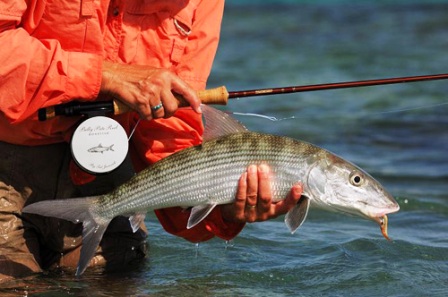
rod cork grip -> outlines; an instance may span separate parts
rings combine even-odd
[[[216,88],[198,91],[197,90],[197,94],[202,104],[210,105],[215,104],[222,105],[226,105],[228,101],[229,95],[229,94],[225,86],[221,86]],[[179,107],[185,107],[189,106],[189,103],[180,95],[175,95],[176,98],[179,102]]]
[[[223,105],[227,105],[229,97],[229,94],[225,86],[221,86],[216,88],[199,91],[197,93],[202,103],[207,105],[212,104]]]

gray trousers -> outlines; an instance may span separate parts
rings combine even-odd
[[[126,181],[134,174],[129,159],[112,173],[96,177],[95,181],[83,186],[75,186],[69,176],[70,149],[68,144],[63,143],[43,146],[21,146],[0,142],[0,281],[54,268],[76,268],[82,243],[81,237],[82,225],[55,218],[21,213],[21,209],[26,205],[39,201],[45,200],[98,195],[106,193]],[[126,217],[117,217],[110,224],[95,255],[89,266],[100,266],[110,270],[117,268],[123,269],[127,264],[141,261],[146,255],[146,241],[147,233],[144,226],[134,234]]]

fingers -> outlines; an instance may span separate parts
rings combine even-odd
[[[222,214],[224,218],[228,221],[241,222],[245,222],[246,195],[247,191],[247,177],[248,173],[244,172],[241,176],[238,182],[238,185],[234,204],[227,204],[222,206]]]
[[[184,82],[178,77],[173,75],[168,77],[167,82],[171,83],[171,87],[163,87],[160,89],[153,89],[148,96],[149,105],[152,112],[151,114],[145,113],[144,116],[146,119],[151,118],[168,118],[174,115],[179,107],[180,102],[173,93],[173,92],[181,94],[185,100],[195,111],[199,113],[201,112],[200,105],[200,101],[195,91],[194,91]]]
[[[156,97],[149,98],[147,104],[146,102],[145,107],[140,109],[144,111],[140,113],[141,117],[147,120],[154,119],[171,117],[176,111],[178,107],[177,101],[174,96],[170,91],[166,90],[161,91],[160,99]]]
[[[276,216],[280,215],[285,214],[296,205],[299,201],[301,197],[303,191],[303,187],[301,183],[300,182],[295,184],[294,184],[286,198],[274,204],[274,208],[275,208],[274,212]]]
[[[229,221],[246,222],[253,222],[257,221],[260,210],[259,207],[264,208],[265,207],[260,200],[259,204],[259,169],[256,165],[252,165],[248,167],[246,172],[242,174],[239,180],[235,201],[232,205],[228,205],[226,208],[227,212],[229,215]]]
[[[247,170],[239,179],[235,202],[232,204],[223,205],[221,209],[223,217],[226,221],[241,222],[239,223],[262,221],[268,220],[287,213],[290,210],[297,204],[302,194],[303,188],[301,183],[294,184],[286,198],[273,203],[273,194],[271,189],[272,175],[269,166],[265,165],[250,165]]]
[[[178,107],[178,102],[171,91],[168,89],[163,89],[161,93],[161,103],[163,104],[163,108],[164,109],[160,110],[164,112],[159,115],[156,116],[159,118],[163,117],[167,118],[170,117],[177,111]]]
[[[239,182],[235,203],[235,214],[239,221],[248,222],[254,222],[268,219],[271,213],[271,202],[270,171],[269,167],[265,165],[256,166],[255,164],[248,167],[247,172],[242,175]]]
[[[137,108],[133,108],[140,114],[140,118],[149,120],[153,118],[152,113],[151,106],[148,104],[141,104]]]
[[[179,101],[174,94],[179,94],[187,104],[191,106],[196,112],[200,113],[200,100],[196,92],[188,86],[188,84],[172,72],[166,69],[162,69],[139,65],[127,65],[108,62],[104,62],[102,72],[102,80],[100,92],[104,94],[111,95],[138,112],[143,119],[166,118],[171,116],[176,112],[179,107]]]
[[[259,219],[263,220],[267,219],[270,214],[271,202],[272,202],[271,181],[271,175],[270,168],[266,165],[263,164],[258,167],[258,206],[257,211],[258,209],[258,215]]]
[[[201,101],[196,92],[189,87],[184,81],[177,77],[173,80],[172,85],[172,91],[177,94],[181,95],[183,98],[188,104],[188,105],[192,107],[195,112],[199,113],[203,112],[201,110]]]
[[[248,167],[247,172],[247,193],[245,193],[246,199],[245,207],[248,212],[250,213],[255,211],[257,207],[258,185],[258,179],[257,166],[253,165],[252,165]]]
[[[160,101],[157,105],[151,106],[152,116],[154,118],[161,118],[165,116],[165,108],[162,102]]]
[[[147,99],[151,107],[152,115],[151,113],[152,118],[167,118],[172,116],[176,112],[179,107],[179,101],[174,94],[180,94],[185,100],[196,112],[200,113],[200,101],[195,91],[188,86],[189,85],[173,73],[162,69],[146,79],[146,86],[142,93],[147,93]]]

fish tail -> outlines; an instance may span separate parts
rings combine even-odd
[[[38,202],[27,206],[23,208],[22,212],[54,217],[74,222],[75,223],[83,223],[82,244],[80,256],[76,273],[76,276],[81,275],[86,269],[91,260],[95,254],[104,233],[112,218],[107,218],[98,214],[96,206],[100,196],[91,196],[93,197],[78,198],[59,200],[50,200]]]

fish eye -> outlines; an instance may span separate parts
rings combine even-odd
[[[358,187],[362,185],[364,181],[364,177],[358,172],[352,172],[350,175],[349,179],[351,184],[354,186]]]

